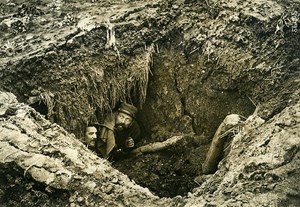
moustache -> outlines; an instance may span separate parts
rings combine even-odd
[[[125,127],[124,124],[116,124],[115,127],[116,130],[120,131],[124,130]]]

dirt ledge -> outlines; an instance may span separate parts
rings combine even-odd
[[[11,94],[1,92],[0,142],[1,150],[1,171],[8,171],[7,166],[11,164],[18,167],[11,168],[11,175],[15,175],[14,179],[3,178],[8,185],[18,187],[16,183],[24,175],[28,182],[45,186],[39,190],[48,195],[62,189],[69,199],[70,206],[129,206],[208,206],[206,205],[225,206],[240,205],[251,206],[255,205],[262,206],[281,206],[292,205],[300,200],[299,187],[300,137],[299,133],[300,119],[300,101],[294,102],[280,113],[267,122],[256,116],[250,117],[242,130],[235,136],[232,149],[228,157],[220,163],[218,172],[208,178],[203,176],[203,184],[186,197],[164,198],[160,199],[152,195],[150,191],[135,184],[124,175],[111,167],[108,162],[99,158],[91,152],[81,143],[59,126],[51,123],[31,108],[21,103],[17,103],[15,97]],[[1,187],[1,199],[8,206],[12,204],[18,207],[17,200],[5,200],[6,186]],[[36,197],[27,195],[26,199],[30,204]],[[34,187],[29,187],[27,191],[36,191]]]
[[[59,126],[48,121],[42,116],[29,107],[24,104],[18,103],[13,95],[1,92],[1,126],[0,130],[1,166],[1,171],[8,172],[7,166],[12,165],[18,166],[10,168],[10,173],[3,177],[7,185],[1,187],[1,204],[8,206],[23,206],[19,202],[19,197],[15,200],[7,200],[5,196],[6,194],[7,186],[12,186],[10,191],[14,190],[18,191],[18,185],[17,181],[22,180],[25,185],[35,185],[39,184],[44,187],[38,190],[42,193],[47,194],[55,193],[55,191],[60,190],[68,192],[61,195],[60,200],[67,196],[68,201],[65,201],[71,206],[127,206],[131,204],[138,206],[144,205],[149,206],[158,206],[162,201],[150,193],[150,191],[135,184],[129,180],[127,176],[112,168],[108,162],[101,159],[91,152],[79,141]],[[34,203],[32,199],[37,199],[33,196],[27,195],[29,198],[23,197],[23,203]],[[28,187],[27,191],[38,191],[37,189]],[[45,201],[40,203],[41,206],[49,202]],[[8,178],[14,175],[13,179]],[[25,183],[23,176],[28,183]]]
[[[70,1],[65,1],[69,7],[61,7],[62,1],[56,1],[55,9],[44,15],[53,17],[53,22],[45,22],[38,15],[44,16],[33,8],[22,10],[16,20],[24,21],[25,28],[18,24],[3,28],[2,32],[9,30],[9,36],[3,35],[1,41],[15,41],[15,45],[3,44],[5,51],[1,53],[1,89],[14,92],[23,101],[34,95],[41,96],[49,109],[58,102],[56,111],[61,120],[54,120],[63,125],[69,131],[82,127],[86,124],[90,115],[94,113],[95,107],[115,105],[115,100],[131,98],[125,95],[128,91],[124,85],[118,90],[118,80],[126,84],[128,80],[119,79],[106,88],[102,88],[103,71],[108,71],[112,68],[116,68],[106,81],[137,71],[128,69],[134,65],[137,69],[141,60],[145,69],[149,67],[151,52],[145,52],[145,46],[153,45],[154,51],[159,52],[162,46],[171,45],[173,32],[183,31],[180,45],[186,62],[185,70],[177,71],[177,84],[171,84],[177,94],[190,93],[184,110],[196,121],[195,115],[199,115],[198,111],[191,108],[202,95],[196,96],[185,87],[191,82],[196,89],[202,82],[208,89],[203,92],[215,98],[224,90],[236,90],[251,96],[255,103],[262,104],[258,115],[268,121],[256,130],[241,131],[243,139],[236,143],[241,151],[233,150],[230,158],[220,165],[220,170],[187,198],[152,200],[152,195],[148,204],[154,206],[159,204],[198,205],[239,205],[243,202],[247,205],[292,205],[299,201],[298,189],[299,171],[297,167],[299,140],[298,108],[299,92],[295,92],[299,85],[299,33],[292,31],[292,25],[299,27],[299,18],[291,20],[299,2],[259,1],[205,1],[201,2],[191,1],[155,1],[151,3],[130,0],[130,4],[124,4],[119,1],[112,1],[111,5],[103,1],[95,1],[80,5],[75,5]],[[21,151],[32,145],[40,145],[30,141],[36,134],[24,129],[23,124],[42,136],[42,142],[48,142],[43,132],[33,126],[27,126],[28,122],[22,122],[18,119],[24,117],[22,110],[15,114],[17,108],[26,106],[18,104],[10,110],[1,115],[1,124],[6,123],[9,127],[2,130],[5,139],[2,144],[4,148],[15,150],[16,146]],[[50,182],[54,173],[46,173],[38,156],[24,164],[11,154],[14,151],[4,151],[5,156],[22,167],[16,167],[12,163],[12,170],[23,170],[23,174],[33,177],[45,183]],[[108,17],[114,17],[120,41],[118,48],[121,53],[121,60],[116,61],[118,56],[115,50],[104,50],[106,42],[106,28],[104,23]],[[30,25],[24,17],[31,16],[41,21],[32,22],[43,25],[37,29],[46,28],[48,24],[55,35],[47,30],[41,32],[49,35],[34,36],[31,34],[23,41],[28,32],[33,33],[39,31],[26,30]],[[73,9],[91,8],[96,5],[101,7],[96,16],[90,16],[87,11],[78,16],[76,12],[71,15],[65,14]],[[70,155],[50,151],[42,152],[55,158],[64,157],[62,161],[66,165],[76,165],[76,170],[81,169],[77,162],[68,162]],[[60,176],[60,186],[68,189],[68,177],[65,170]],[[169,103],[164,106],[167,110],[162,112],[170,115],[170,108],[180,112],[182,102],[178,101],[178,107],[171,108]],[[114,91],[117,95],[114,99],[100,91]],[[53,124],[54,131],[70,137],[65,131],[57,130],[58,125]],[[158,92],[164,96],[166,91],[170,91],[169,87],[162,87]],[[277,173],[274,177],[266,179],[273,169]],[[22,135],[22,142],[9,135]],[[296,111],[290,113],[291,119],[284,117],[290,109]],[[113,204],[126,205],[121,198]],[[268,159],[261,165],[255,158]],[[118,197],[108,192],[107,200]],[[279,136],[291,143],[279,143]],[[38,153],[45,148],[43,144],[34,151]],[[153,116],[153,121],[158,117],[167,118],[159,113]],[[62,86],[62,94],[57,93],[57,85]],[[73,144],[71,152],[77,151],[77,147]],[[48,0],[45,8],[53,7]],[[135,77],[145,77],[143,71]],[[102,99],[92,99],[102,93]],[[175,113],[175,118],[181,117],[182,113]],[[76,204],[82,202],[82,198],[75,200]],[[133,202],[141,203],[138,196]],[[62,27],[54,23],[61,20]],[[244,163],[245,159],[255,164]],[[7,165],[3,165],[4,171],[7,172]],[[47,179],[39,174],[48,174]],[[86,81],[92,81],[90,85],[85,85]],[[268,156],[261,158],[258,153]],[[96,201],[108,205],[106,201]],[[255,125],[255,119],[249,122]],[[19,0],[20,5],[26,1]],[[83,83],[78,86],[72,83]],[[191,72],[185,76],[186,70]],[[96,96],[88,96],[94,92]],[[275,170],[280,168],[281,174]],[[77,22],[76,17],[83,21]],[[81,96],[83,91],[87,96]],[[161,98],[160,103],[166,103]],[[92,102],[93,108],[88,107]]]

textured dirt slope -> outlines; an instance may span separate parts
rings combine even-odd
[[[112,168],[107,161],[101,159],[91,152],[81,143],[59,126],[48,121],[30,107],[17,102],[15,96],[11,94],[0,92],[0,99],[1,112],[0,119],[0,129],[1,185],[0,198],[1,206],[36,206],[36,200],[39,206],[52,206],[49,200],[54,201],[57,206],[64,206],[67,204],[71,206],[159,206],[168,199],[159,200],[158,197],[153,196],[150,191],[135,184],[130,181],[127,176]],[[17,195],[12,194],[14,191]]]
[[[124,26],[123,18],[134,12],[139,12],[145,8],[148,2],[136,1],[132,3],[125,3],[121,1],[112,1],[108,3],[104,1],[91,2],[81,1],[51,1],[33,2],[17,1],[9,4],[0,4],[0,7],[5,15],[1,17],[1,24],[3,28],[1,38],[1,56],[0,67],[2,80],[1,88],[7,91],[13,91],[19,99],[28,103],[42,103],[43,110],[49,119],[59,124],[80,137],[84,127],[95,115],[98,110],[101,119],[102,111],[108,111],[115,107],[116,103],[121,100],[133,101],[137,104],[142,104],[145,98],[152,50],[151,43],[145,47],[144,44],[137,46],[141,51],[131,55],[125,54],[127,50],[131,51],[137,44],[133,44],[134,38],[129,33],[127,38],[121,38],[124,29],[130,27],[138,27],[142,21],[127,21]],[[120,25],[116,29],[116,40],[107,36],[108,29],[116,25]],[[135,100],[131,100],[131,95],[135,96]],[[113,24],[107,24],[109,19]],[[150,6],[156,2],[149,2]],[[149,15],[147,11],[143,14]]]
[[[0,7],[4,14],[1,18],[1,56],[0,67],[2,80],[0,89],[14,92],[20,100],[28,102],[41,102],[46,105],[48,117],[80,137],[84,125],[99,111],[101,120],[102,111],[107,111],[114,107],[119,100],[126,100],[145,107],[144,115],[148,118],[144,121],[149,127],[148,131],[155,134],[155,129],[161,125],[167,130],[183,131],[184,122],[189,122],[188,131],[191,127],[198,134],[212,135],[218,124],[227,113],[240,113],[246,116],[254,110],[248,97],[256,104],[261,103],[264,107],[261,112],[264,117],[269,118],[284,107],[288,94],[280,94],[282,86],[298,66],[299,36],[297,30],[299,19],[298,2],[256,1],[162,1],[64,1],[42,1],[37,3],[21,1],[6,4],[2,3]],[[113,39],[107,38],[108,26],[108,18],[115,27],[115,43],[108,49],[109,43],[114,43]],[[149,67],[154,68],[154,80],[147,92]],[[156,58],[157,67],[152,65],[152,57]],[[224,111],[216,111],[225,103]],[[143,105],[148,91],[147,105]],[[267,104],[270,102],[283,104]],[[167,53],[168,49],[174,52]]]
[[[83,127],[97,107],[115,105],[116,99],[132,98],[125,95],[141,80],[146,80],[152,53],[159,57],[163,63],[165,51],[160,54],[161,49],[170,50],[176,49],[182,58],[175,58],[173,65],[163,67],[168,73],[155,73],[171,77],[168,85],[163,83],[166,79],[162,78],[158,88],[153,88],[150,99],[156,101],[145,108],[148,112],[146,122],[159,126],[166,123],[177,133],[186,120],[189,129],[200,133],[204,131],[202,125],[217,126],[217,121],[211,125],[208,121],[217,116],[220,120],[225,112],[220,102],[221,112],[214,111],[210,117],[199,109],[199,105],[209,106],[212,100],[216,100],[224,93],[232,91],[249,96],[256,105],[261,105],[258,114],[267,121],[256,129],[247,128],[241,131],[237,137],[231,154],[220,166],[220,170],[186,198],[162,199],[155,198],[146,190],[141,189],[141,197],[147,201],[140,200],[140,190],[130,191],[134,198],[129,199],[132,205],[175,206],[173,205],[202,206],[209,205],[222,206],[262,206],[296,206],[299,201],[299,155],[299,115],[299,41],[299,1],[191,1],[130,1],[126,3],[119,1],[58,1],[41,1],[32,8],[20,7],[25,1],[1,3],[1,10],[5,14],[1,18],[1,59],[0,63],[1,89],[14,92],[21,101],[28,101],[34,98],[47,104],[49,117],[61,124],[69,131]],[[62,185],[62,200],[80,205],[91,205],[95,200],[107,206],[112,205],[126,206],[128,199],[127,190],[134,184],[128,183],[123,187],[117,183],[129,182],[127,178],[106,165],[102,166],[102,161],[97,158],[78,149],[83,145],[75,141],[63,130],[54,124],[53,135],[50,122],[41,119],[47,126],[39,128],[40,124],[34,124],[37,116],[35,112],[23,114],[25,105],[19,103],[1,117],[1,135],[4,157],[1,172],[4,176],[2,194],[4,199],[9,194],[23,187],[23,191],[18,192],[24,200],[20,205],[25,205],[27,201],[55,199]],[[94,180],[99,186],[102,181],[106,184],[99,192],[100,197],[85,197],[90,189],[68,174],[69,170],[75,174],[79,171],[86,181]],[[117,46],[120,57],[114,48],[106,49],[107,39],[107,27],[105,23],[108,15],[116,27]],[[109,172],[101,175],[90,176],[82,164],[89,163],[85,158],[95,159],[93,163]],[[48,159],[38,154],[43,153],[55,159],[54,170],[47,173],[44,169],[48,169]],[[109,181],[111,171],[121,176],[120,181]],[[37,153],[35,157],[24,155],[23,149]],[[170,133],[169,128],[157,129],[157,135],[163,132]],[[52,137],[60,137],[57,143],[51,143]],[[55,171],[66,165],[67,171]],[[161,137],[155,135],[154,139],[165,139],[168,135]],[[248,124],[256,126],[255,118]],[[19,198],[11,199],[13,206]],[[142,63],[144,71],[137,70]],[[65,151],[70,144],[74,143],[70,150]],[[106,81],[115,80],[103,87]],[[84,155],[77,159],[76,153]],[[175,108],[172,101],[175,96]],[[155,133],[155,125],[151,130]],[[50,185],[50,190],[44,185]],[[148,85],[146,81],[141,85]],[[183,122],[178,124],[182,117]],[[87,204],[80,203],[86,200]],[[152,87],[157,79],[152,82]]]
[[[235,136],[230,153],[227,158],[220,163],[219,170],[206,181],[202,185],[190,198],[195,198],[201,203],[203,198],[210,203],[219,206],[298,206],[300,202],[300,178],[300,104],[299,99],[290,106],[286,108],[280,113],[267,122],[256,116],[250,116],[242,130]],[[196,205],[197,201],[191,199],[187,206],[192,206]]]
[[[172,199],[160,199],[152,195],[147,189],[140,187],[133,183],[124,175],[115,170],[106,162],[90,152],[77,140],[56,124],[52,124],[26,105],[18,103],[13,95],[1,92],[0,140],[1,148],[1,202],[5,205],[21,206],[25,204],[30,207],[36,199],[41,204],[49,205],[49,200],[64,200],[64,205],[68,203],[72,206],[142,206],[205,206],[209,205],[223,206],[296,206],[300,199],[299,190],[300,137],[299,133],[300,123],[300,101],[293,101],[293,104],[267,122],[256,116],[249,117],[241,131],[234,138],[232,150],[226,159],[222,161],[217,172],[209,177],[205,182],[192,193],[185,198],[179,196]],[[22,202],[15,200],[7,192],[14,191],[18,192]],[[44,197],[38,196],[45,193]],[[24,175],[26,179],[22,179]]]
[[[147,2],[139,1],[135,1],[132,3],[125,3],[121,1],[115,0],[109,2],[105,1],[70,1],[54,0],[56,1],[47,0],[38,2],[34,1],[17,0],[6,3],[1,2],[0,7],[2,16],[0,16],[2,30],[1,45],[1,65],[5,64],[9,61],[15,62],[18,59],[26,59],[36,55],[42,55],[42,51],[51,48],[55,44],[56,46],[64,44],[72,39],[76,35],[80,36],[100,25],[106,23],[108,19],[113,21],[133,11],[137,8],[147,5]],[[154,5],[156,0],[149,3]]]

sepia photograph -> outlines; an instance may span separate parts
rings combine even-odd
[[[300,207],[300,0],[80,0],[0,0],[0,207]]]

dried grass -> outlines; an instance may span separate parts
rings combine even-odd
[[[46,93],[41,95],[43,100],[49,109],[50,116],[55,111],[56,122],[69,131],[73,132],[79,137],[83,136],[83,132],[86,125],[92,121],[97,121],[101,122],[107,112],[112,111],[120,101],[125,101],[133,103],[141,108],[146,100],[149,75],[151,73],[152,57],[154,50],[154,45],[151,45],[142,53],[132,57],[122,56],[119,60],[116,56],[109,61],[106,59],[102,60],[86,59],[76,66],[76,68],[64,69],[74,73],[72,77],[64,82],[61,87],[64,91],[60,92],[56,92],[56,103],[54,106],[53,102]]]

